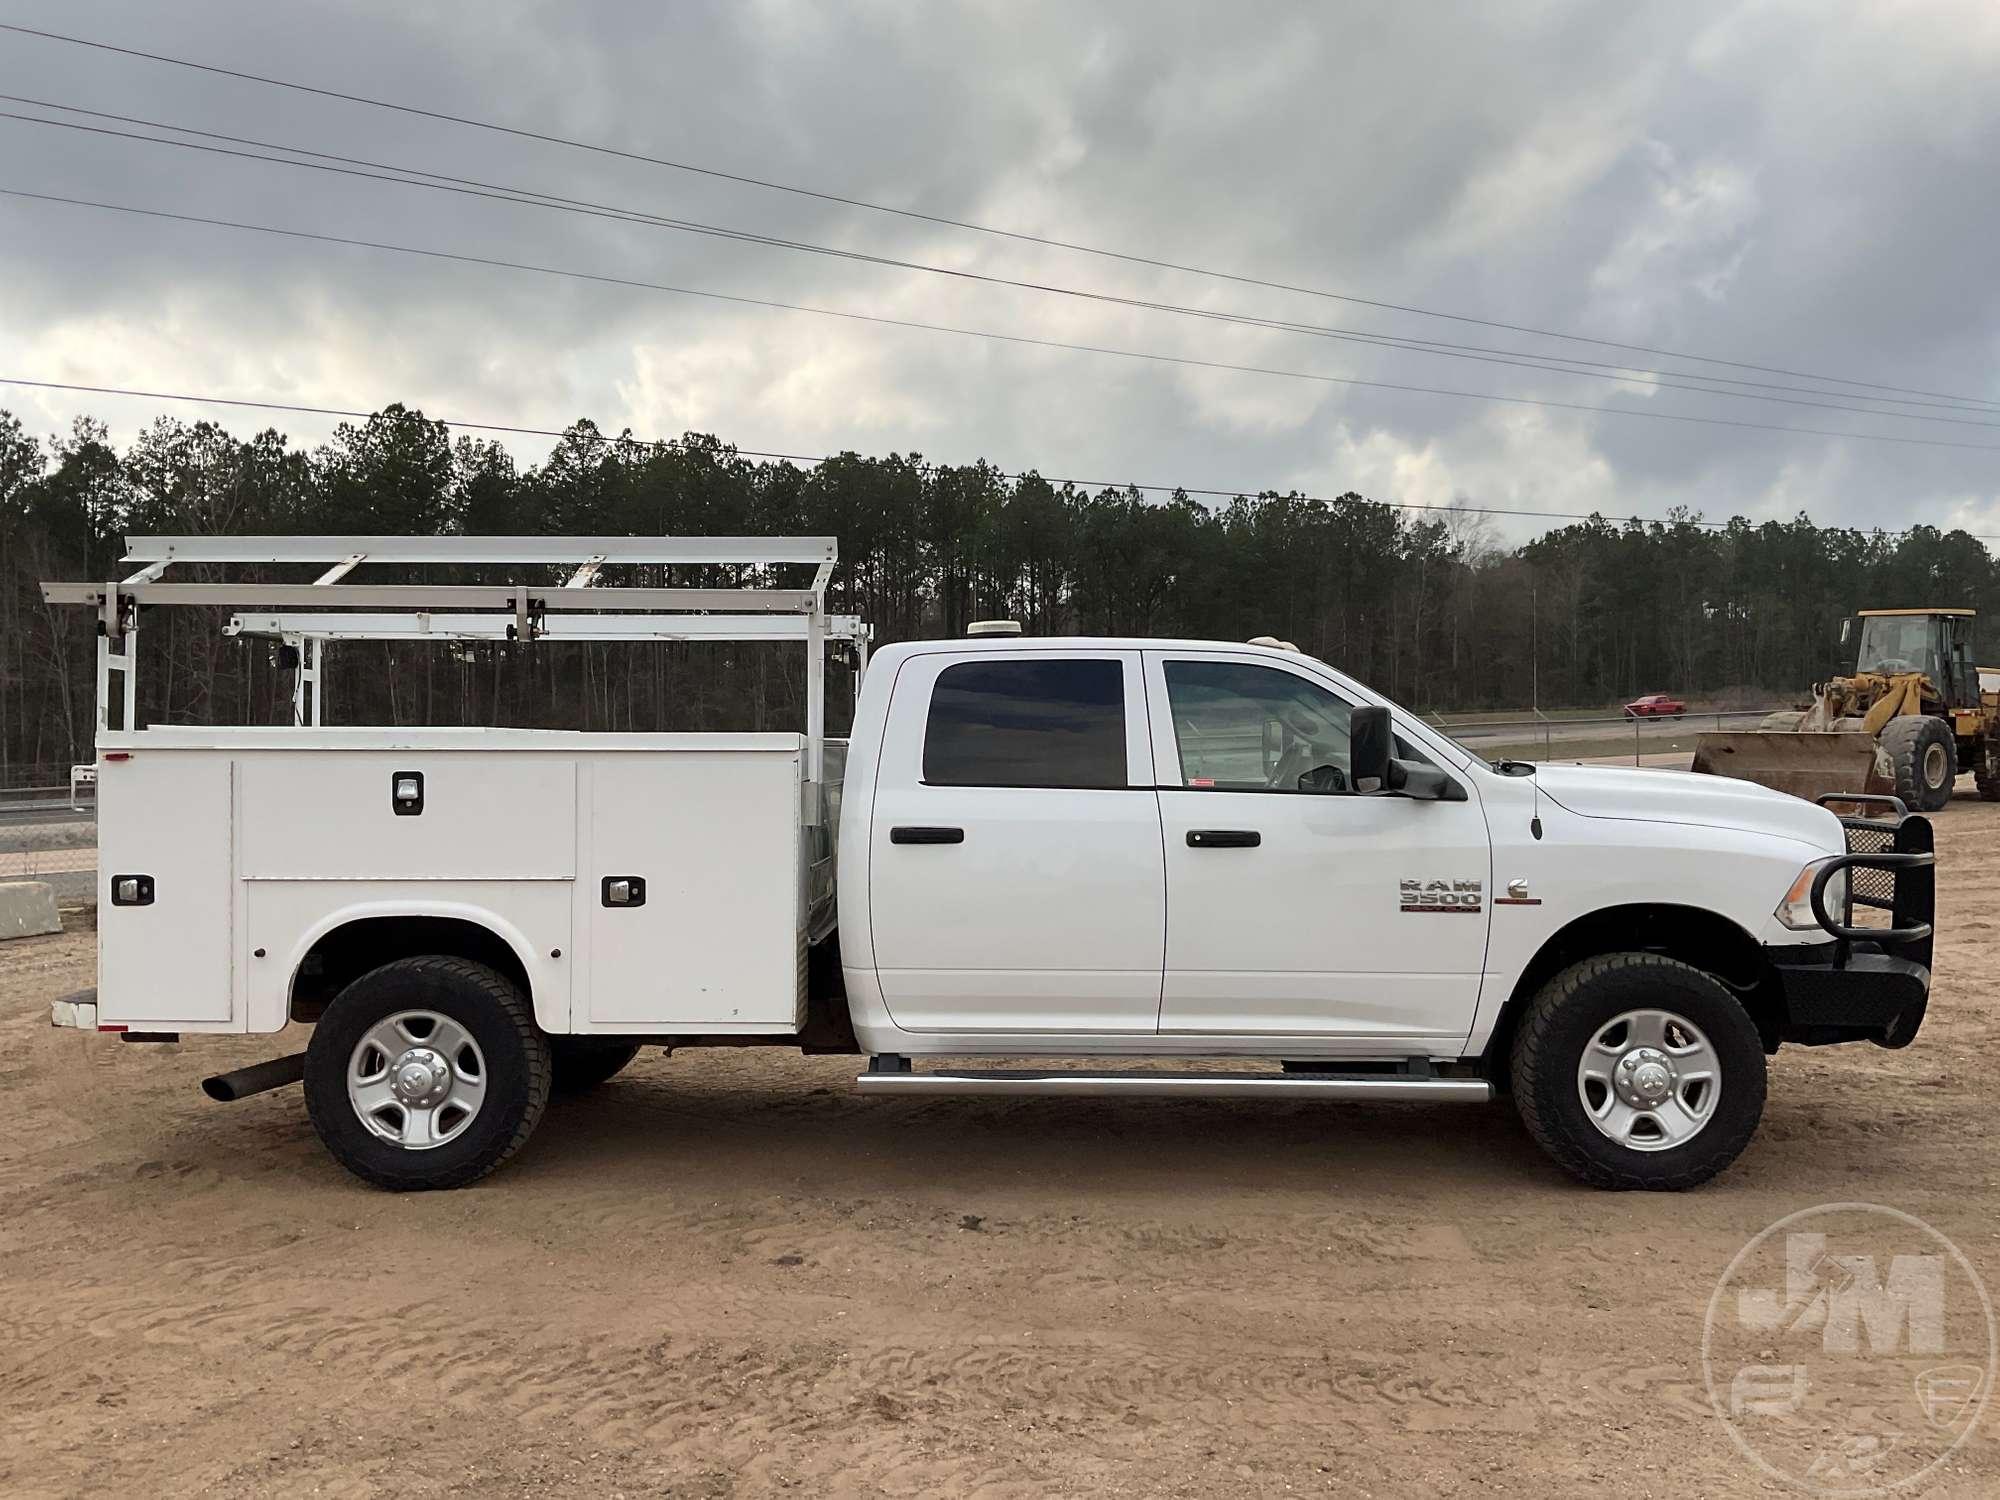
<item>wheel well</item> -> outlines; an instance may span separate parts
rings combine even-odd
[[[414,915],[362,918],[337,926],[320,937],[303,957],[292,981],[288,1014],[293,1021],[316,1021],[334,997],[356,978],[384,964],[404,958],[433,954],[451,955],[487,965],[513,982],[525,998],[533,995],[527,971],[512,947],[492,930],[463,918]]]
[[[1699,908],[1664,904],[1633,904],[1603,909],[1578,918],[1550,937],[1519,976],[1490,1040],[1485,1057],[1491,1077],[1504,1082],[1516,1028],[1530,1001],[1551,978],[1570,965],[1604,953],[1644,951],[1672,957],[1716,978],[1734,992],[1755,1021],[1767,1052],[1776,1052],[1784,1016],[1782,997],[1760,945],[1743,928],[1720,914]]]

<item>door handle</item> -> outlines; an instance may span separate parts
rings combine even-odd
[[[642,907],[646,901],[646,880],[639,876],[619,876],[605,875],[601,882],[601,904],[607,907]]]
[[[1247,848],[1258,847],[1261,843],[1261,833],[1254,830],[1223,830],[1189,830],[1186,835],[1186,845],[1191,848]]]
[[[893,826],[890,831],[891,844],[959,844],[964,842],[964,830],[960,827],[938,826]]]

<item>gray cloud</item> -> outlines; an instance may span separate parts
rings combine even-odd
[[[200,0],[149,12],[29,0],[8,19],[1041,234],[1539,327],[2000,400],[1995,362],[2000,15],[1984,0],[1922,6],[1773,4],[1295,7],[809,4],[260,7]],[[1138,364],[0,199],[0,373],[367,408],[400,398],[447,417],[557,427],[578,416],[656,436],[694,427],[756,449],[919,451],[1096,479],[1363,492],[1382,499],[1659,514],[1672,505],[1893,527],[1923,521],[2000,532],[2000,454],[1697,426]],[[1234,328],[0,121],[1,184],[1063,340],[1647,411],[2000,444],[2000,431],[1670,392]],[[0,90],[1029,279],[1414,336],[1614,360],[1618,354],[1042,249],[10,35],[0,36]],[[157,404],[10,391],[0,401],[46,431],[90,411],[128,438]],[[311,442],[332,424],[299,416],[277,424]]]

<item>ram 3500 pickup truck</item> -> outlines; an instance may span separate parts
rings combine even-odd
[[[1508,1093],[1534,1139],[1569,1173],[1601,1188],[1689,1188],[1730,1165],[1753,1136],[1766,1098],[1766,1059],[1784,1044],[1910,1043],[1928,1003],[1933,893],[1930,825],[1883,798],[1888,817],[1850,817],[1749,783],[1654,770],[1489,762],[1325,663],[1285,648],[1204,641],[987,636],[864,648],[849,739],[821,734],[822,595],[800,606],[812,674],[808,734],[630,734],[322,727],[316,701],[293,727],[104,729],[99,742],[100,987],[55,1005],[56,1023],[154,1038],[313,1026],[305,1053],[207,1080],[218,1099],[300,1080],[315,1130],[341,1164],[383,1188],[456,1187],[481,1178],[523,1145],[551,1094],[609,1079],[644,1046],[774,1045],[865,1057],[864,1092],[1485,1102]],[[520,588],[460,629],[536,639],[575,603]],[[132,633],[126,605],[173,602],[151,580],[76,594]],[[338,627],[273,617],[275,633],[308,633],[306,664]],[[325,551],[398,556],[387,538],[341,538]],[[580,539],[556,561],[601,555],[607,539]]]

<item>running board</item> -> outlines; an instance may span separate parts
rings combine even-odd
[[[857,1091],[876,1094],[987,1095],[1007,1096],[1060,1095],[1095,1097],[1329,1099],[1359,1101],[1419,1101],[1485,1103],[1493,1097],[1492,1085],[1484,1079],[1430,1077],[1390,1074],[1206,1073],[1131,1070],[1114,1072],[965,1070],[928,1072],[871,1070],[857,1075]]]

